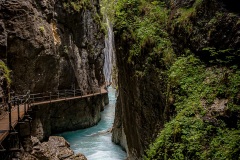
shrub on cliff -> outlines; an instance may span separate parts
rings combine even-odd
[[[172,96],[175,97],[176,115],[170,122],[166,123],[162,131],[160,132],[158,137],[147,152],[145,159],[198,159],[217,159],[221,160],[230,159],[239,159],[240,155],[240,150],[239,146],[240,140],[240,121],[239,117],[240,111],[239,97],[240,81],[240,71],[233,67],[231,69],[225,68],[206,67],[200,60],[192,55],[185,57],[180,57],[169,70],[169,82],[172,89]]]
[[[10,75],[10,71],[6,65],[1,59],[0,62],[0,75],[1,81],[0,79],[1,86],[4,80],[5,79],[7,83],[8,86],[10,86],[11,82]]]

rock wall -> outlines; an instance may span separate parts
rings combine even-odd
[[[11,77],[12,81],[11,88],[17,94],[26,93],[29,89],[32,93],[45,92],[66,89],[80,88],[83,94],[89,93],[96,90],[104,84],[103,67],[104,57],[103,53],[104,45],[104,35],[101,30],[99,6],[98,1],[91,0],[84,3],[77,2],[71,3],[65,0],[57,1],[53,0],[49,1],[19,0],[0,1],[0,21],[1,31],[0,35],[1,39],[0,46],[1,50],[0,55],[0,59],[4,60],[11,70]],[[93,99],[99,107],[103,99],[101,97],[98,99]],[[99,119],[99,108],[95,111],[97,112],[94,122],[95,124]],[[86,107],[80,111],[88,112],[86,106],[94,107],[87,103],[82,106]],[[71,102],[71,105],[81,106],[81,103]],[[46,107],[46,112],[53,112],[50,107]],[[49,113],[48,117],[52,116]]]
[[[140,158],[140,155],[143,155],[145,150],[149,143],[154,140],[158,133],[158,131],[163,125],[166,118],[165,115],[165,107],[166,105],[164,99],[163,90],[165,89],[161,82],[158,81],[158,74],[153,72],[147,77],[143,79],[138,79],[135,75],[133,66],[125,63],[126,61],[126,50],[117,50],[117,55],[118,77],[119,75],[118,84],[119,94],[116,106],[116,110],[113,131],[113,138],[112,138],[115,143],[119,144],[128,151],[128,158],[131,160]],[[119,44],[119,40],[116,40],[116,45],[126,46],[129,44]]]
[[[30,90],[33,92],[53,91],[57,89],[64,89],[78,87],[85,93],[95,89],[103,84],[104,80],[102,71],[104,58],[103,52],[104,44],[104,36],[101,30],[98,1],[91,0],[83,4],[75,2],[75,6],[71,6],[69,2],[64,0],[58,1],[53,0],[49,1],[19,0],[0,1],[0,11],[1,41],[0,45],[1,51],[0,58],[5,61],[12,71],[12,84],[11,88],[18,93],[22,93]]]
[[[25,94],[29,89],[32,93],[53,92],[57,90],[78,88],[85,94],[96,91],[100,87],[104,85],[103,65],[104,61],[104,35],[101,26],[100,4],[98,0],[78,1],[74,0],[70,2],[69,0],[44,0],[40,1],[30,0],[0,0],[0,59],[4,61],[11,71],[11,80],[12,78],[11,89],[17,94]],[[29,133],[30,129],[27,123],[21,126],[21,132],[22,138],[31,134],[42,140],[46,140],[51,134],[71,130],[89,127],[96,124],[100,119],[100,112],[108,101],[107,95],[103,95],[81,100],[76,100],[40,106],[35,106],[31,115],[33,117],[32,128],[32,133]]]
[[[116,106],[121,104],[118,101],[116,104],[115,114],[114,125],[112,131],[112,141],[117,144],[121,146],[124,150],[128,152],[127,150],[128,148],[126,138],[125,132],[123,126],[123,118],[122,114],[123,115],[122,111],[121,106]],[[117,101],[121,100],[119,99],[119,97]]]
[[[146,1],[133,1],[125,5],[122,1],[118,2],[115,30],[116,53],[117,59],[119,96],[117,102],[115,120],[113,130],[113,141],[125,147],[128,152],[128,159],[133,160],[142,158],[149,146],[158,136],[163,138],[155,143],[145,159],[164,159],[165,157],[173,159],[182,159],[174,154],[177,149],[181,150],[179,143],[187,146],[179,154],[190,159],[200,159],[199,156],[188,158],[188,151],[192,149],[188,147],[189,142],[183,140],[185,129],[190,126],[197,127],[189,123],[184,129],[180,123],[180,128],[175,127],[180,120],[174,117],[179,117],[190,112],[184,113],[180,112],[182,109],[177,110],[176,107],[190,99],[187,90],[182,91],[182,87],[185,89],[190,87],[185,82],[178,85],[173,84],[178,77],[172,81],[169,73],[175,74],[182,70],[182,68],[177,68],[171,69],[180,58],[190,55],[196,56],[202,64],[207,66],[201,73],[206,73],[216,77],[221,77],[222,73],[217,71],[229,66],[235,65],[236,70],[229,68],[225,76],[230,79],[229,73],[237,75],[239,56],[239,12],[233,4],[239,4],[236,0],[231,3],[226,1],[206,0],[179,0],[175,1],[166,1],[165,5],[160,5],[156,2],[151,4]],[[239,122],[239,117],[235,117],[235,112],[240,113],[236,111],[228,111],[231,116],[223,118],[226,124],[232,122],[232,118]],[[226,90],[214,98],[227,98],[231,99]],[[234,105],[239,105],[239,85],[235,95]],[[185,79],[191,80],[195,78],[187,71]],[[200,139],[198,144],[207,146],[210,142],[202,143]],[[225,80],[222,85],[230,86],[230,82]],[[219,124],[222,120],[221,116],[209,119],[218,119]],[[169,121],[173,128],[164,127]],[[199,116],[199,110],[192,114],[197,117]],[[208,124],[202,116],[201,123]],[[218,73],[208,73],[209,70],[214,70]],[[213,136],[214,130],[210,133],[206,136]],[[194,103],[202,103],[196,98]],[[172,148],[164,144],[173,144]],[[193,104],[185,104],[186,108]],[[182,124],[188,124],[183,119]],[[201,96],[202,92],[197,97],[206,98]],[[126,143],[124,140],[124,135],[126,135]],[[162,143],[161,149],[157,148]],[[187,62],[181,66],[187,66]],[[165,131],[161,136],[161,130]],[[206,108],[203,112],[208,112]],[[178,129],[183,133],[178,133]],[[209,148],[205,148],[207,153]],[[204,130],[202,127],[197,129]]]
[[[52,160],[57,160],[61,159],[62,160],[66,159],[71,160],[77,160],[75,159],[82,160],[87,160],[85,156],[81,154],[78,154],[74,155],[74,152],[70,149],[70,145],[64,138],[55,136],[51,136],[50,138],[49,136],[49,140],[50,141],[41,143],[36,137],[30,137],[25,140],[25,144],[23,145],[26,151],[28,151],[21,155],[18,155],[18,159],[23,160],[41,159]]]

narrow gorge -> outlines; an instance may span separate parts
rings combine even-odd
[[[38,0],[0,0],[0,95],[1,99],[0,110],[0,160],[14,159],[27,160],[56,160],[60,159],[85,160],[122,160],[187,160],[236,160],[240,159],[240,25],[240,2],[236,0]],[[22,107],[23,117],[16,114],[19,106]],[[14,113],[18,116],[16,125],[14,119]],[[37,99],[41,96],[42,101]]]

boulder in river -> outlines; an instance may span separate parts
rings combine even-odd
[[[48,160],[87,160],[87,159],[84,155],[80,154],[74,154],[74,152],[70,149],[70,145],[63,137],[55,136],[50,136],[48,141],[46,142],[41,143],[36,137],[30,137],[28,143],[25,144],[24,148],[28,147],[29,148],[28,152],[24,152],[21,156],[20,160],[43,160],[41,159]]]

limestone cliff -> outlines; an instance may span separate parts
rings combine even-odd
[[[33,93],[53,91],[55,90],[66,89],[80,88],[83,94],[94,91],[104,84],[103,72],[102,74],[104,58],[103,52],[104,46],[104,36],[101,30],[99,7],[98,1],[87,1],[83,3],[76,1],[71,2],[62,0],[58,1],[53,0],[49,1],[19,0],[0,1],[0,23],[1,29],[0,58],[5,61],[11,70],[12,81],[11,88],[16,94],[25,93],[28,89]]]
[[[11,90],[18,94],[25,94],[29,89],[32,93],[53,92],[57,90],[79,88],[83,94],[91,93],[95,91],[104,84],[103,66],[104,60],[104,35],[101,26],[100,4],[98,0],[89,0],[85,1],[73,0],[43,0],[39,1],[33,0],[0,0],[0,59],[5,62],[11,71]],[[100,111],[103,110],[103,106],[107,103],[107,95],[84,99],[40,106],[35,106],[31,115],[33,119],[32,126],[32,134],[41,140],[47,140],[50,135],[54,133],[84,128],[94,125],[100,120]],[[30,129],[27,123],[21,126],[21,134],[22,138],[30,136]]]
[[[102,72],[103,64],[103,60],[104,36],[101,30],[98,1],[93,0],[82,3],[75,1],[71,3],[65,0],[57,1],[53,0],[49,1],[19,0],[0,1],[0,8],[1,44],[0,42],[1,53],[0,58],[6,61],[8,66],[12,71],[12,89],[18,93],[22,93],[30,90],[33,92],[53,91],[57,89],[62,89],[78,87],[85,93],[95,89],[103,84],[104,80]]]
[[[216,157],[224,159],[236,159],[239,155],[239,148],[235,142],[239,140],[239,96],[239,42],[239,11],[235,8],[239,7],[239,2],[235,1],[197,0],[158,1],[151,2],[134,0],[128,3],[120,2],[116,8],[115,26],[115,35],[117,63],[119,74],[119,95],[117,103],[115,123],[113,129],[113,140],[127,148],[129,159],[141,159],[145,153],[145,159],[212,159]],[[218,145],[229,149],[225,153]],[[123,140],[126,134],[126,142]]]

